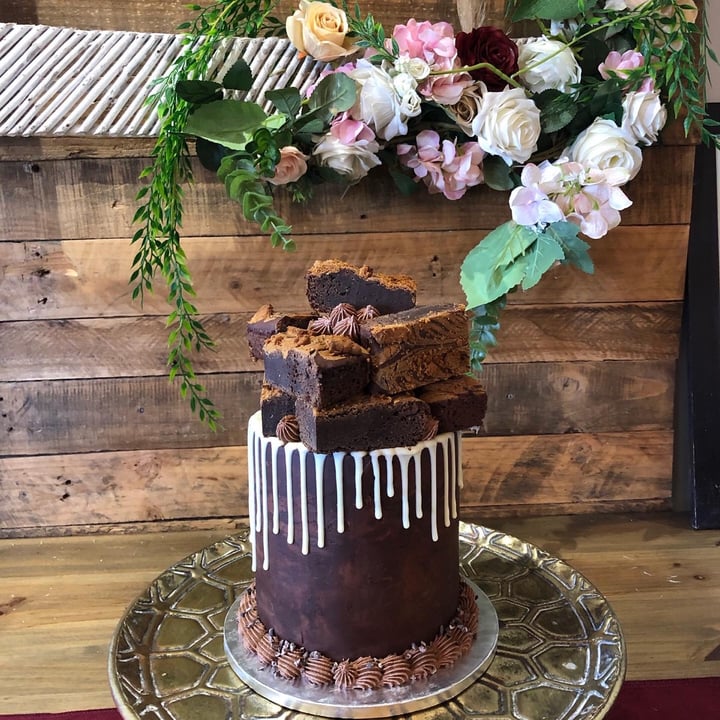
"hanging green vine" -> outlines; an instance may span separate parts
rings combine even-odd
[[[141,172],[140,179],[145,183],[136,195],[139,205],[132,222],[140,224],[131,241],[139,248],[133,259],[130,281],[133,299],[143,301],[145,292],[153,292],[153,281],[158,274],[164,279],[168,294],[168,302],[173,309],[166,320],[169,329],[167,362],[170,380],[180,379],[180,394],[189,400],[192,411],[212,429],[216,429],[220,415],[195,373],[191,356],[193,351],[213,347],[213,341],[205,330],[192,298],[195,293],[185,254],[181,246],[179,230],[182,226],[184,187],[193,180],[189,149],[183,131],[194,104],[181,98],[176,90],[178,82],[203,78],[219,41],[232,36],[256,37],[261,34],[272,35],[282,26],[278,20],[270,15],[278,0],[224,0],[204,8],[198,5],[187,6],[197,15],[194,21],[181,24],[178,29],[182,34],[182,52],[167,75],[159,79],[147,102],[156,107],[161,124],[157,141],[152,152],[152,163]]]

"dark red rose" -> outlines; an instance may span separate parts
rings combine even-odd
[[[492,26],[487,26],[473,29],[470,33],[460,32],[456,35],[456,46],[459,59],[463,65],[470,66],[483,62],[491,64],[506,75],[510,76],[518,70],[518,48],[514,41],[500,29]],[[484,82],[490,91],[499,91],[506,87],[506,83],[497,75],[488,69],[480,69],[471,72],[473,79]]]

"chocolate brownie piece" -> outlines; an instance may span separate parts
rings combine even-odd
[[[279,422],[284,416],[295,414],[295,397],[288,393],[263,381],[260,400],[261,404],[262,432],[267,437],[276,436],[276,429]]]
[[[462,305],[446,304],[431,306],[420,306],[406,311],[380,316],[360,326],[361,342],[370,351],[372,388],[382,393],[391,394],[412,390],[418,387],[464,374],[468,371],[470,359],[467,315]]]
[[[263,360],[262,348],[265,341],[274,334],[285,331],[290,327],[296,327],[306,329],[310,323],[318,316],[314,314],[276,314],[272,305],[267,304],[260,307],[249,321],[247,327],[247,338],[251,356],[256,360]]]
[[[327,407],[341,402],[365,390],[369,379],[369,362],[366,350],[346,336],[326,335],[313,336],[309,332],[291,327],[287,331],[273,335],[264,343],[265,380],[274,386],[298,398],[302,397],[315,407]]]
[[[463,430],[473,427],[478,427],[482,425],[485,416],[487,405],[487,395],[483,386],[476,378],[468,375],[459,377],[430,384],[417,389],[414,394],[429,405],[432,415],[439,421],[438,432],[442,433]]]
[[[388,447],[411,446],[425,439],[430,439],[436,434],[437,422],[431,415],[429,407],[424,402],[409,394],[400,394],[394,396],[372,395],[360,396],[328,409],[318,409],[301,399],[296,402],[296,413],[302,442],[313,452],[328,453],[339,451],[365,451]]]
[[[367,266],[357,267],[339,260],[315,261],[306,274],[307,299],[315,312],[330,312],[337,304],[346,303],[358,308],[370,305],[377,309],[380,314],[396,312],[414,307],[416,294],[416,285],[413,279],[405,275],[389,275],[377,273]]]

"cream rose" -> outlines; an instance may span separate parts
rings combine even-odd
[[[609,119],[596,118],[594,122],[579,135],[571,146],[563,153],[572,161],[577,162],[588,168],[596,167],[602,170],[618,170],[627,174],[627,180],[631,180],[639,172],[642,162],[642,154],[640,148],[636,145],[632,136]]]
[[[538,93],[548,89],[554,89],[564,92],[570,91],[571,85],[581,82],[581,70],[572,50],[563,42],[544,37],[522,39],[517,42],[519,53],[518,57],[519,79],[522,84],[534,93]]]
[[[661,102],[657,90],[647,92],[630,92],[622,99],[623,113],[622,129],[632,136],[638,144],[651,145],[657,141],[659,133],[665,125],[667,118],[667,112],[665,107]]]
[[[307,172],[307,156],[302,153],[299,149],[293,146],[286,146],[280,149],[281,156],[280,160],[276,166],[273,178],[268,178],[268,182],[275,185],[282,185],[297,181],[301,177]]]
[[[347,16],[343,10],[324,2],[314,2],[307,0],[300,0],[299,9],[286,19],[286,30],[288,37],[296,48],[302,53],[306,53],[317,60],[328,62],[354,53],[358,49],[347,36],[348,30]]]
[[[349,145],[343,142],[329,132],[320,141],[311,152],[317,159],[319,164],[335,171],[341,175],[349,182],[356,182],[363,178],[372,168],[382,163],[376,154],[379,150],[379,144],[374,140],[361,140]]]
[[[471,124],[472,132],[481,148],[488,154],[501,157],[508,165],[525,162],[537,148],[537,142],[541,132],[539,109],[521,88],[508,88],[500,92],[483,92],[480,109]]]

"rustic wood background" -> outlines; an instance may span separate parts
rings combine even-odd
[[[480,189],[454,203],[422,193],[402,199],[385,180],[362,185],[347,192],[323,191],[306,209],[281,204],[295,228],[298,252],[283,254],[244,222],[213,175],[198,167],[196,182],[187,194],[184,236],[203,312],[218,348],[197,358],[196,367],[223,415],[223,429],[213,434],[193,416],[166,375],[165,291],[159,286],[142,307],[131,300],[128,282],[138,173],[148,162],[152,140],[0,138],[0,535],[13,536],[195,527],[246,514],[244,425],[257,406],[261,374],[249,358],[244,341],[244,322],[265,301],[287,311],[305,308],[302,273],[315,259],[337,257],[388,272],[408,272],[419,281],[419,302],[463,301],[458,281],[459,263],[474,243],[509,216],[506,196]],[[673,446],[673,400],[690,214],[694,147],[672,127],[665,132],[664,145],[646,151],[643,169],[627,190],[635,205],[623,214],[623,225],[593,245],[594,277],[559,267],[530,292],[515,294],[503,317],[499,345],[487,360],[484,376],[490,398],[485,435],[465,442],[464,512],[491,525],[494,516],[665,509],[670,505]],[[184,0],[76,0],[3,0],[0,21],[121,30],[171,32],[187,15]],[[456,22],[455,4],[448,0],[415,4],[373,0],[363,5],[388,27],[411,17]],[[491,2],[490,20],[499,19],[502,0]]]

